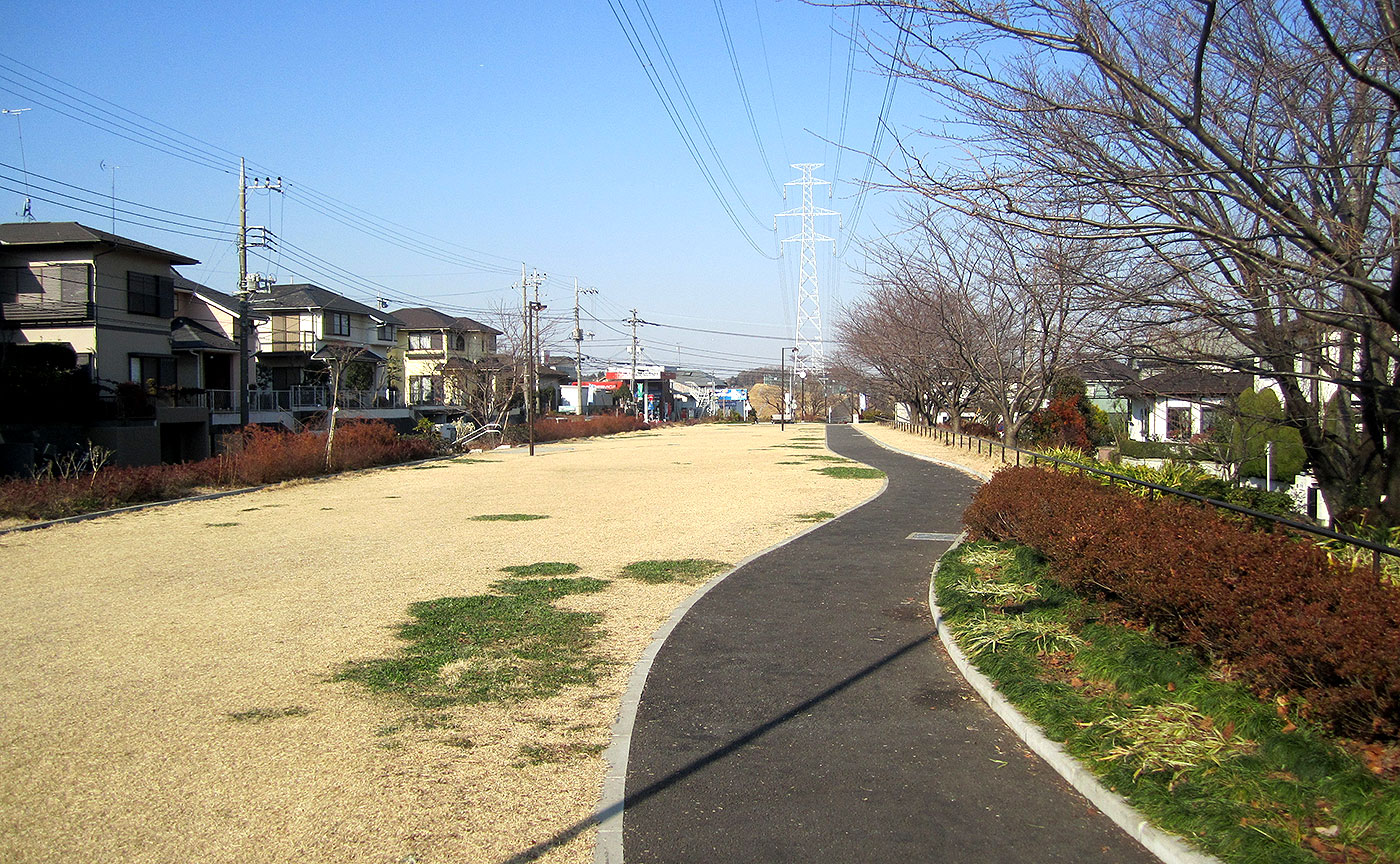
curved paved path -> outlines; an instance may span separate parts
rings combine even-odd
[[[886,471],[890,486],[879,498],[739,569],[705,595],[677,625],[654,662],[639,703],[628,763],[623,838],[626,863],[698,862],[1148,862],[1156,860],[1089,805],[1019,743],[952,669],[934,635],[925,600],[929,571],[949,542],[906,539],[911,532],[957,533],[960,513],[978,484],[960,472],[886,451],[849,427],[833,426],[827,434],[832,450]]]

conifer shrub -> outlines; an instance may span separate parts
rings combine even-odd
[[[1019,542],[1036,549],[1050,564],[1054,580],[1077,593],[1112,601],[1125,617],[1218,662],[1261,695],[1343,734],[1371,738],[1395,737],[1400,730],[1400,593],[1375,579],[1369,570],[1332,561],[1319,545],[1289,533],[1259,531],[1208,508],[1173,500],[1147,501],[1088,478],[1033,468],[1004,468],[979,491],[964,515],[964,523],[975,538]]]

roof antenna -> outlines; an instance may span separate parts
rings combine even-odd
[[[13,115],[16,120],[20,153],[24,178],[25,192],[24,204],[22,210],[18,215],[25,221],[34,222],[35,218],[32,212],[32,202],[28,183],[27,162],[23,143],[21,113],[32,109],[28,108],[19,108],[17,109],[0,109],[0,115]]]

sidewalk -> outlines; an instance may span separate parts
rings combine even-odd
[[[1156,861],[1020,745],[956,673],[934,637],[926,601],[929,572],[950,541],[907,539],[913,531],[952,537],[976,482],[956,471],[887,451],[845,426],[832,426],[828,434],[832,450],[887,471],[890,487],[876,500],[746,565],[710,590],[680,621],[654,661],[637,713],[628,764],[623,834],[626,864],[673,862],[929,862]]]

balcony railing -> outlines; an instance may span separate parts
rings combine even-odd
[[[298,386],[281,390],[249,390],[249,410],[258,412],[326,410],[329,406],[330,388],[322,386]],[[339,394],[340,407],[351,409],[391,409],[404,407],[402,394],[393,390],[342,389]],[[207,390],[205,394],[209,407],[216,412],[238,412],[237,392],[232,390]]]
[[[313,352],[317,350],[318,335],[313,331],[283,332],[273,331],[269,350],[273,352]]]

